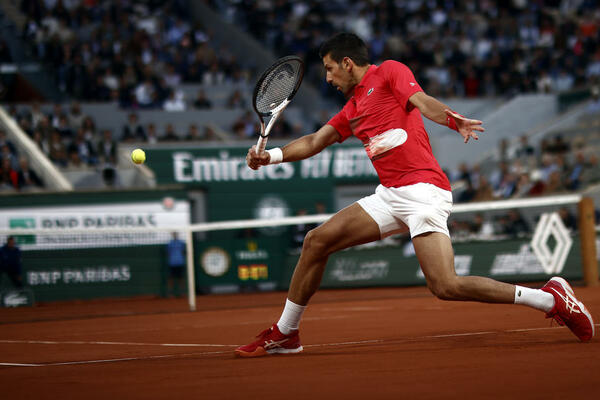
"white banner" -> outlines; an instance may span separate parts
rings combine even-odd
[[[176,227],[184,227],[189,225],[190,214],[188,201],[168,199],[164,201],[106,204],[19,208],[8,208],[0,209],[0,229],[4,230],[8,229],[13,230],[21,250],[85,248],[108,247],[167,243],[171,237],[171,232],[160,232],[155,228]],[[118,232],[118,229],[127,229],[130,228],[149,228],[146,232]],[[18,235],[18,230],[24,228],[39,231],[32,234]],[[53,231],[47,235],[42,232],[47,229]],[[111,232],[102,232],[98,229],[111,229]],[[75,229],[79,232],[68,233]],[[183,239],[182,231],[179,237]],[[55,233],[62,231],[66,233]]]

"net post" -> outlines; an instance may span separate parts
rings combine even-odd
[[[581,245],[582,261],[582,265],[584,281],[586,286],[599,286],[599,277],[596,250],[595,216],[593,199],[589,197],[584,197],[578,204],[578,222]]]
[[[195,284],[194,261],[193,240],[193,236],[192,229],[188,227],[186,230],[186,260],[188,295],[188,300],[190,311],[196,311],[196,299]]]

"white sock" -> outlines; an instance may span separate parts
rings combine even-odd
[[[288,334],[292,331],[298,329],[300,320],[307,306],[303,306],[296,304],[292,302],[288,299],[286,299],[286,303],[282,314],[277,324],[277,325],[282,334]]]
[[[515,286],[515,304],[521,304],[526,305],[545,312],[549,312],[554,306],[555,301],[553,295],[538,289],[533,289],[525,287],[519,286]]]

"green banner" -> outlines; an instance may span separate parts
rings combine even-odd
[[[347,143],[333,146],[308,159],[297,162],[265,166],[256,171],[247,167],[245,160],[248,148],[237,146],[205,148],[207,147],[171,149],[148,149],[146,164],[155,172],[157,184],[172,184],[172,183],[209,186],[220,183],[259,183],[263,182],[296,184],[319,181],[326,181],[338,183],[364,181],[371,181],[376,178],[376,173],[362,146],[357,143]]]
[[[187,188],[201,189],[206,193],[208,216],[208,221],[282,217],[294,215],[301,209],[305,209],[309,214],[314,213],[316,204],[322,202],[327,213],[333,211],[333,193],[336,185],[350,183],[355,184],[379,182],[375,171],[362,146],[356,143],[335,145],[309,159],[297,162],[265,166],[254,172],[244,164],[248,147],[189,148],[173,149],[147,149],[147,164],[155,173],[158,184],[183,184]],[[213,238],[225,238],[230,237],[225,233],[217,233]]]
[[[22,276],[26,288],[32,290],[36,301],[47,301],[109,297],[126,297],[140,295],[164,295],[165,281],[167,273],[165,261],[164,245],[147,245],[149,246],[63,250],[27,251],[22,252],[23,269]],[[9,289],[12,284],[5,278],[0,286]]]
[[[195,246],[196,262],[196,281],[199,291],[205,293],[224,293],[246,291],[266,291],[278,289],[281,278],[282,267],[286,250],[285,243],[279,236],[269,239],[264,238],[254,238],[214,241],[199,244]]]
[[[491,242],[454,243],[455,257],[455,268],[458,275],[473,275],[490,277],[500,281],[513,282],[544,281],[555,275],[577,280],[582,279],[581,256],[578,238],[574,238],[572,247],[562,272],[555,274],[547,274],[535,256],[528,243],[521,240],[511,240]],[[330,258],[320,287],[329,288],[377,286],[399,286],[422,285],[426,283],[417,259],[409,247],[385,247],[361,249],[351,249],[333,254]],[[287,256],[285,263],[285,270],[282,274],[281,288],[287,288],[297,260],[298,256]]]

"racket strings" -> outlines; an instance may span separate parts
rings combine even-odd
[[[259,87],[255,101],[257,111],[261,113],[269,113],[284,101],[296,90],[298,82],[302,75],[302,63],[293,60],[281,64],[276,67],[265,76]]]

